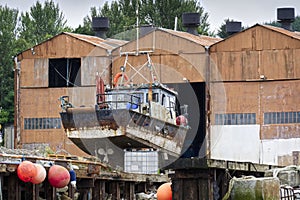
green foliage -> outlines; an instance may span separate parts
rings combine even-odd
[[[63,31],[71,31],[70,27],[66,27],[66,21],[58,6],[52,1],[45,1],[44,6],[38,1],[30,8],[30,12],[22,13],[20,18],[18,18],[19,11],[16,9],[12,9],[6,6],[4,7],[0,6],[0,73],[0,106],[1,110],[0,115],[0,124],[12,123],[14,119],[14,63],[13,58],[19,53]]]
[[[9,116],[9,112],[3,109],[0,109],[0,124],[6,124],[8,121]]]
[[[64,31],[70,30],[70,28],[66,27],[66,21],[63,14],[60,10],[57,3],[56,6],[52,0],[48,1],[48,0],[43,5],[38,1],[30,8],[30,12],[21,13],[21,20],[20,35],[20,39],[22,39],[27,43],[25,43],[28,48],[40,43]]]
[[[226,30],[226,23],[230,21],[234,21],[233,20],[228,19],[224,20],[224,21],[221,25],[217,32],[217,35],[221,38],[225,38],[229,36],[229,35]]]
[[[209,30],[208,15],[200,5],[198,1],[192,0],[180,1],[182,0],[120,0],[118,1],[112,1],[110,5],[107,1],[102,7],[100,7],[98,13],[95,7],[91,8],[90,16],[85,17],[83,26],[79,26],[74,32],[79,33],[94,35],[94,33],[91,28],[91,17],[104,16],[109,18],[110,22],[110,28],[107,34],[108,38],[113,36],[119,39],[128,39],[135,35],[135,31],[130,31],[136,27],[137,21],[137,15],[138,13],[139,25],[152,25],[156,27],[161,27],[169,29],[174,29],[175,23],[175,18],[178,17],[178,23],[177,30],[184,31],[184,27],[182,25],[182,14],[186,12],[199,12],[201,21],[198,30],[198,34],[209,35]]]
[[[14,73],[13,71],[14,65],[12,57],[16,54],[16,30],[17,22],[18,10],[14,9],[11,9],[6,6],[4,7],[0,6],[0,66],[0,106],[1,110],[0,115],[0,124],[10,123],[13,122],[14,116],[13,118],[14,104],[14,91],[13,93],[14,85]]]
[[[295,20],[292,24],[292,29],[295,31],[300,31],[300,16],[295,17]]]
[[[294,22],[290,25],[292,25],[292,30],[295,31],[300,31],[300,16],[296,16]],[[267,22],[263,24],[270,25],[277,27],[281,27],[281,24],[279,22],[275,21],[270,21],[272,22]]]

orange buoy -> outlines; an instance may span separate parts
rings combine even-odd
[[[114,88],[118,83],[119,78],[123,76],[124,76],[125,81],[127,82],[128,80],[128,76],[125,74],[121,72],[118,73],[114,76],[113,83]]]
[[[32,162],[28,161],[24,161],[20,163],[17,169],[17,174],[20,179],[25,182],[31,182],[36,175],[37,171],[36,167]]]
[[[163,184],[158,188],[157,193],[157,200],[172,200],[172,194],[171,183],[165,183]]]
[[[48,174],[48,180],[51,185],[52,186],[56,188],[62,188],[68,185],[70,181],[70,176],[69,172],[65,167],[58,165],[54,165],[50,167]]]
[[[31,181],[34,184],[39,184],[43,182],[45,180],[46,176],[46,169],[40,164],[34,163],[36,164],[34,164],[37,170],[37,173],[36,174]]]

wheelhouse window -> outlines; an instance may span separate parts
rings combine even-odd
[[[162,105],[166,105],[165,98],[165,94],[162,94],[162,99],[161,103]]]
[[[159,102],[159,93],[152,93],[152,101],[155,102]],[[147,93],[146,96],[146,102],[149,102],[149,93]]]
[[[80,58],[60,58],[58,59],[49,59],[49,87],[68,87],[81,86],[81,79],[80,70],[81,62]]]

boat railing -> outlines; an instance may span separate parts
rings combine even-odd
[[[68,108],[72,108],[73,106],[69,101],[69,96],[62,96],[58,99],[61,103],[61,107],[62,111],[66,111]]]
[[[106,100],[97,103],[100,110],[101,109],[129,109],[134,110],[139,109],[140,112],[141,110],[141,103],[142,105],[141,97],[137,95],[133,94],[123,93],[107,93],[103,94],[97,94],[97,98],[98,100],[98,96],[106,97],[104,99]]]
[[[300,192],[299,188],[294,188],[290,186],[286,185],[282,185],[280,188],[280,199],[283,200],[299,200],[300,198]]]

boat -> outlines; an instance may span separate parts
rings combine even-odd
[[[184,141],[189,127],[187,117],[187,111],[181,112],[185,106],[180,106],[177,101],[178,93],[157,80],[154,73],[151,75],[152,79],[146,83],[132,84],[132,77],[128,77],[126,73],[127,62],[120,68],[120,72],[114,76],[112,86],[105,84],[103,80],[99,74],[96,75],[96,103],[95,107],[76,107],[70,103],[68,95],[60,97],[62,111],[60,113],[62,124],[68,138],[84,151],[90,154],[95,154],[103,152],[103,149],[108,149],[107,145],[108,141],[122,150],[131,149],[153,149],[174,157],[178,158],[183,152]],[[148,59],[145,65],[149,67],[153,65],[148,55]],[[128,61],[126,56],[126,62]]]

